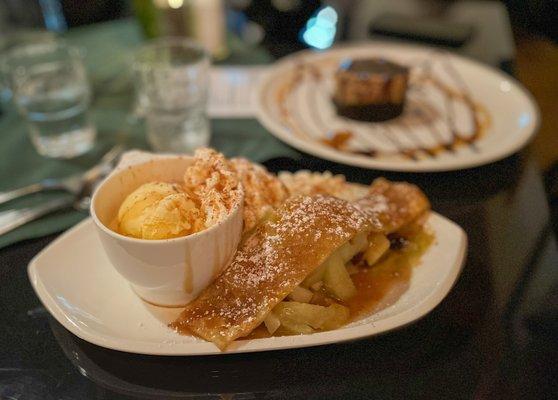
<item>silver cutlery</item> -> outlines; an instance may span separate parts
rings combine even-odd
[[[30,222],[56,211],[73,208],[79,211],[88,211],[92,194],[96,186],[112,169],[113,163],[122,150],[122,148],[118,146],[109,151],[102,159],[100,163],[95,166],[82,175],[69,177],[60,181],[62,186],[58,186],[74,195],[69,197],[54,199],[39,205],[25,208],[8,210],[0,213],[0,236]]]
[[[39,192],[49,190],[61,190],[66,191],[77,196],[82,187],[85,180],[89,180],[106,173],[107,169],[111,169],[114,161],[121,153],[124,148],[120,145],[116,145],[103,156],[98,164],[94,166],[84,173],[71,175],[65,178],[57,179],[46,179],[40,182],[36,183],[20,188],[4,192],[0,192],[0,204],[2,204],[20,197]]]

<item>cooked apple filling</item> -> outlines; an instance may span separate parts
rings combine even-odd
[[[370,268],[377,262],[390,250],[390,241],[384,234],[360,232],[336,250],[298,286],[288,295],[286,300],[279,303],[266,317],[264,324],[269,334],[280,335],[305,334],[317,331],[334,329],[346,324],[350,317],[350,310],[344,303],[354,297],[357,291],[351,276],[361,268]]]

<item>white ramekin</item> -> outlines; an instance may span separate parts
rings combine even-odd
[[[116,269],[131,285],[137,295],[147,302],[157,305],[171,307],[183,306],[192,300],[219,275],[232,259],[240,240],[243,224],[243,194],[240,190],[238,201],[227,217],[219,223],[198,233],[182,237],[163,240],[145,240],[128,237],[113,231],[109,227],[125,197],[142,184],[154,181],[181,182],[186,168],[193,162],[192,156],[157,156],[149,161],[119,168],[100,184],[93,194],[91,205],[91,216],[96,225],[101,242],[109,259]]]

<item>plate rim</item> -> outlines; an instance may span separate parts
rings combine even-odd
[[[519,151],[530,143],[539,129],[541,122],[540,109],[532,94],[527,90],[523,84],[514,77],[489,65],[484,64],[471,58],[443,49],[417,44],[394,42],[382,40],[360,41],[336,45],[325,51],[319,51],[308,49],[299,51],[282,58],[267,70],[259,82],[256,92],[256,118],[272,136],[302,152],[323,159],[351,166],[375,170],[424,173],[462,170],[477,167],[499,161]],[[492,153],[481,154],[473,159],[469,160],[460,159],[451,162],[417,163],[397,162],[376,159],[356,154],[347,154],[303,140],[289,133],[265,111],[260,100],[264,91],[269,85],[275,72],[288,67],[305,57],[325,54],[329,51],[347,51],[353,49],[362,49],[367,47],[376,49],[384,47],[442,52],[459,61],[485,70],[490,74],[496,75],[500,79],[508,81],[523,95],[534,116],[531,126],[523,136],[507,147],[493,149]]]
[[[211,343],[203,341],[162,346],[153,342],[123,339],[106,335],[97,331],[90,332],[74,322],[52,297],[52,293],[46,288],[39,277],[37,269],[40,264],[42,258],[50,248],[57,245],[83,230],[94,227],[90,216],[61,235],[32,258],[27,269],[30,282],[38,298],[53,317],[65,328],[73,334],[90,343],[113,350],[137,354],[165,356],[193,356],[222,355],[284,350],[340,343],[371,337],[404,327],[422,318],[436,308],[451,290],[457,281],[465,263],[468,244],[468,239],[466,233],[459,225],[447,218],[432,211],[430,218],[438,219],[445,224],[449,224],[459,237],[459,243],[460,247],[457,252],[457,257],[453,260],[454,264],[445,280],[436,289],[410,309],[403,312],[378,321],[374,321],[356,326],[343,328],[343,337],[335,337],[339,330],[328,331],[305,335],[265,338],[239,342],[239,346],[233,346],[225,351],[221,351]],[[272,344],[280,340],[282,344]],[[181,349],[182,345],[190,349]]]

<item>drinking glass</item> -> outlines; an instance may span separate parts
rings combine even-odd
[[[26,118],[32,143],[41,155],[58,158],[71,158],[84,153],[93,146],[97,131],[91,123],[88,113],[91,92],[83,62],[83,56],[79,49],[59,42],[27,45],[10,51],[4,64],[9,74],[9,83],[12,89],[14,102],[22,115]]]
[[[154,40],[141,48],[135,55],[134,68],[138,107],[145,118],[148,142],[157,151],[191,153],[198,147],[206,146],[209,142],[210,136],[209,123],[206,112],[208,92],[209,57],[201,45],[188,39],[171,37]]]
[[[12,49],[25,45],[44,43],[54,43],[56,40],[55,36],[52,32],[37,30],[16,30],[16,31],[7,33],[7,32],[0,35],[0,103],[9,101],[12,97],[11,88],[9,84],[9,74],[4,66],[6,55]]]

